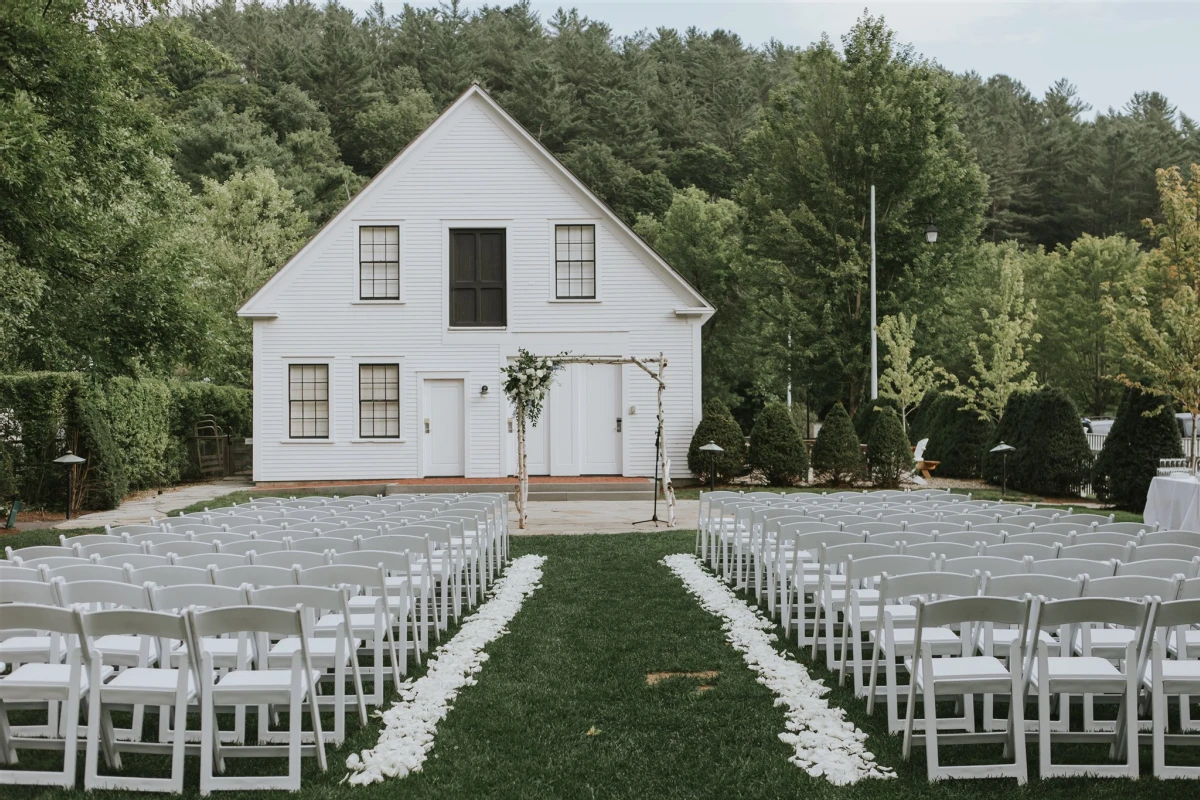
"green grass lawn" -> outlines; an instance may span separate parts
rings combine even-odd
[[[864,703],[836,687],[829,698],[869,735],[868,747],[882,765],[896,769],[898,778],[840,788],[810,777],[787,761],[791,749],[776,738],[783,729],[783,715],[738,652],[725,643],[719,620],[703,611],[659,560],[666,553],[691,551],[694,535],[687,531],[613,535],[513,537],[513,554],[545,554],[543,587],[528,599],[506,635],[492,643],[478,685],[464,689],[438,732],[435,747],[421,774],[364,788],[341,783],[346,754],[374,743],[374,727],[361,730],[352,722],[349,743],[329,753],[331,770],[323,775],[306,763],[305,796],[337,798],[611,798],[835,797],[840,798],[1083,798],[1183,798],[1196,792],[1191,781],[1159,782],[1148,778],[1149,751],[1144,749],[1142,782],[1097,779],[1037,780],[1034,747],[1030,751],[1031,783],[1019,790],[1011,780],[960,781],[931,786],[926,783],[922,750],[911,764],[901,761],[899,737],[886,735],[886,716],[866,717]],[[711,690],[699,693],[696,682],[682,677],[648,687],[648,673],[717,671]],[[62,797],[81,800],[82,792],[5,786],[4,800]],[[196,794],[198,758],[190,758],[187,794]],[[239,800],[264,796],[262,792],[246,792]],[[30,763],[55,756],[30,755]]]

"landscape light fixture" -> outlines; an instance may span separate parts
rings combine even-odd
[[[482,385],[480,393],[481,396],[487,396],[489,392],[489,387],[486,385]]]
[[[1002,441],[1000,444],[990,450],[991,453],[1000,453],[1002,456],[1002,500],[1006,494],[1007,462],[1007,455],[1017,449],[1013,446],[1009,445]]]
[[[925,239],[927,244],[934,244],[937,242],[938,234],[938,230],[934,223],[932,216],[931,216],[925,231]]]
[[[715,491],[715,459],[717,454],[724,452],[723,448],[718,445],[712,440],[699,448],[700,451],[709,453],[710,459],[710,491]]]
[[[86,459],[74,455],[70,450],[66,454],[54,460],[53,463],[62,464],[66,466],[68,470],[67,475],[67,491],[66,520],[71,520],[71,511],[73,492],[73,481],[76,465],[86,462]]]

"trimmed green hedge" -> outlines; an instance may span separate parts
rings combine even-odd
[[[818,481],[836,486],[850,484],[861,478],[865,470],[865,463],[858,438],[851,419],[842,404],[838,401],[826,416],[814,444],[811,461],[813,470]]]
[[[749,466],[763,472],[770,485],[794,485],[807,479],[809,466],[806,446],[791,418],[791,413],[783,403],[776,402],[766,405],[757,418],[749,438]]]
[[[695,431],[690,444],[687,459],[689,470],[703,481],[710,481],[710,464],[715,464],[716,482],[724,483],[745,473],[746,448],[744,436],[740,427],[725,404],[715,397],[705,403],[703,416]],[[712,440],[723,448],[723,452],[712,462],[708,453],[698,449]]]
[[[32,506],[59,507],[65,505],[66,469],[51,462],[69,449],[88,461],[78,468],[79,483],[74,504],[81,509],[113,508],[129,491],[200,477],[191,440],[193,426],[199,415],[210,414],[238,437],[251,434],[252,406],[251,391],[235,387],[154,379],[116,378],[104,381],[92,380],[79,373],[38,372],[0,376],[0,490]]]
[[[882,407],[875,412],[879,417],[870,427],[870,433],[867,444],[867,461],[870,478],[876,487],[892,489],[898,488],[902,479],[911,473],[914,465],[913,453],[898,413],[890,407]]]
[[[1003,440],[1017,449],[1008,456],[1008,483],[1010,487],[1036,494],[1055,497],[1074,496],[1089,481],[1092,465],[1092,455],[1075,405],[1063,390],[1052,387],[1044,387],[1034,392],[1014,394],[1009,400],[988,449]],[[989,453],[984,460],[984,478],[997,485],[1001,482],[1002,459]]]

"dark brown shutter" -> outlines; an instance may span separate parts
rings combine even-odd
[[[502,327],[506,325],[506,253],[504,229],[487,229],[477,230],[451,229],[450,234],[450,325],[455,326],[471,326]]]

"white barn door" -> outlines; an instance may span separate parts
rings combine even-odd
[[[577,372],[577,379],[581,380],[582,409],[581,418],[577,420],[582,438],[580,473],[585,474],[604,475],[621,473],[622,431],[623,423],[622,416],[621,365],[592,364]]]
[[[427,476],[459,477],[465,475],[465,413],[464,382],[460,379],[429,379],[424,381],[423,405],[428,425],[424,435],[426,441],[425,460]]]

